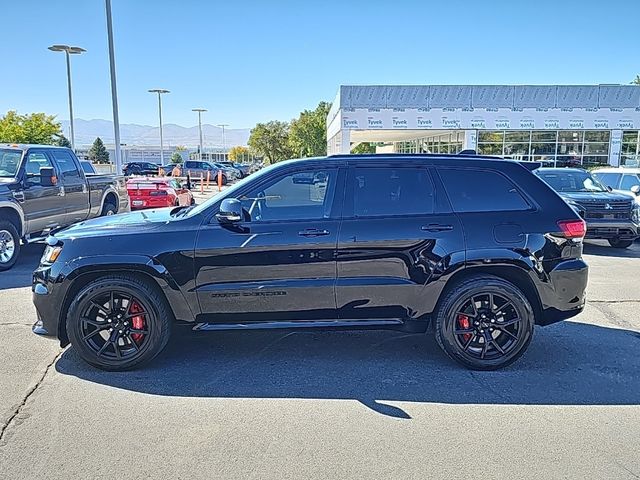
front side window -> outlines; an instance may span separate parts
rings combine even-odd
[[[252,222],[271,221],[311,220],[329,218],[337,177],[337,169],[319,169],[287,174],[259,187],[240,197],[244,210]]]
[[[620,186],[621,191],[622,190],[630,190],[634,186],[640,186],[640,179],[638,175],[636,174],[624,174]]]
[[[531,207],[511,181],[503,175],[496,171],[464,169],[444,168],[439,171],[454,211],[459,213],[468,212],[513,211],[520,211],[529,210]]]
[[[25,171],[29,183],[36,184],[40,183],[40,169],[46,167],[53,167],[49,159],[44,152],[32,152],[27,155],[27,159],[25,165]]]
[[[353,186],[353,208],[355,217],[366,217],[431,214],[434,210],[434,188],[427,169],[423,168],[369,168],[363,167],[354,169],[353,176],[350,180]]]
[[[73,159],[69,153],[65,151],[54,150],[51,152],[58,166],[59,170],[64,177],[79,177],[80,175],[76,165]]]

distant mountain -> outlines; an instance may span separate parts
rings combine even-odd
[[[76,143],[78,147],[91,145],[98,136],[107,144],[114,144],[113,124],[111,121],[99,119],[87,120],[75,119],[74,124]],[[159,128],[147,125],[127,124],[120,124],[120,142],[129,145],[147,146],[159,144]],[[185,127],[174,124],[164,124],[163,129],[163,139],[165,147],[180,145],[195,149],[199,144],[199,131],[197,126],[191,127]],[[204,147],[223,147],[222,128],[209,124],[202,124]],[[231,129],[225,128],[225,143],[228,148],[237,145],[246,146],[251,129]],[[68,136],[69,128],[69,121],[61,121],[63,132]]]

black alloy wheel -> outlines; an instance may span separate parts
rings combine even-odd
[[[623,249],[629,248],[633,243],[633,240],[622,240],[618,238],[613,238],[615,239],[609,239],[608,242],[609,243],[611,247]]]
[[[532,309],[526,297],[516,286],[495,276],[472,277],[453,288],[446,296],[439,310],[436,327],[436,337],[441,347],[450,357],[469,368],[479,370],[491,370],[501,368],[513,362],[523,354],[531,340],[534,321]]]
[[[108,370],[124,370],[129,369],[154,357],[164,348],[169,338],[172,314],[163,295],[155,290],[151,285],[137,278],[124,276],[105,277],[91,283],[78,294],[70,307],[67,319],[67,330],[71,343],[85,361],[100,368]]]

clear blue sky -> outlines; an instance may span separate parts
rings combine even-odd
[[[629,83],[640,71],[640,0],[434,1],[332,1],[278,1],[112,0],[121,123],[155,124],[157,120],[156,99],[146,90],[155,87],[168,88],[172,93],[164,97],[164,121],[191,127],[197,122],[191,107],[206,107],[205,123],[228,123],[233,128],[252,127],[256,122],[274,119],[288,120],[321,100],[333,100],[339,84],[570,84]],[[68,119],[64,55],[46,50],[53,43],[80,45],[89,52],[72,58],[75,117],[111,119],[111,109],[104,0],[0,0],[2,23],[0,94],[0,114],[14,108],[23,113],[42,111]]]

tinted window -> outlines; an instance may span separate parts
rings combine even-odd
[[[77,167],[70,153],[62,150],[53,150],[51,152],[57,164],[59,171],[62,173],[63,177],[79,177],[80,175]]]
[[[640,185],[640,178],[635,174],[624,174],[620,186],[621,191],[622,190],[630,190],[633,186]]]
[[[29,183],[34,183],[36,184],[40,182],[40,168],[47,167],[53,167],[48,157],[42,152],[32,152],[28,154],[27,159],[25,165],[25,172],[27,175]]]
[[[22,151],[16,150],[0,150],[0,177],[14,177],[17,172],[20,162],[22,155]]]
[[[444,183],[454,211],[459,212],[517,211],[527,210],[531,208],[511,181],[498,172],[485,170],[447,169],[438,170]]]
[[[328,218],[330,214],[331,206],[337,175],[337,169],[321,169],[289,174],[257,188],[253,191],[241,197],[242,204],[252,221],[291,220],[308,220]]]
[[[616,173],[606,173],[594,172],[594,176],[603,184],[612,188],[617,188],[618,183],[621,175]]]
[[[83,161],[82,160],[81,165],[85,173],[87,173],[91,174],[96,173],[95,170],[90,162]]]
[[[433,213],[434,205],[434,188],[426,168],[363,168],[355,168],[352,180],[353,188],[354,215],[357,217],[426,214]]]
[[[597,179],[588,172],[581,170],[549,169],[551,170],[537,170],[535,174],[542,179],[557,192],[602,192],[606,191],[606,187],[599,183]]]

